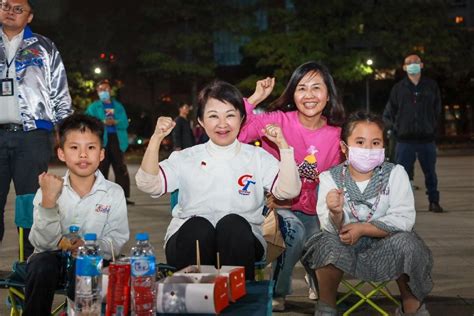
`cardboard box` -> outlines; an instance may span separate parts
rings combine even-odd
[[[218,274],[224,276],[228,279],[229,299],[231,302],[235,302],[246,294],[246,290],[245,269],[243,266],[222,266]],[[188,275],[194,277],[194,276],[198,277],[203,274],[208,275],[217,275],[218,271],[214,266],[206,265],[201,265],[201,269],[200,274],[197,266],[193,265],[185,268],[174,273],[175,276],[182,275]]]
[[[215,275],[201,274],[192,276],[184,275],[175,275],[168,277],[157,283],[157,312],[162,313],[208,313],[218,314],[229,305],[227,277],[220,275]]]

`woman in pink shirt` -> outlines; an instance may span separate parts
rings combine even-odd
[[[278,148],[264,137],[263,128],[268,124],[277,124],[281,127],[289,145],[294,148],[295,161],[298,166],[302,184],[301,194],[296,198],[285,201],[278,201],[270,196],[266,205],[277,209],[280,219],[280,224],[286,245],[286,250],[272,265],[273,279],[275,283],[273,306],[273,311],[282,311],[285,307],[285,297],[291,292],[291,277],[294,266],[301,257],[304,244],[313,234],[319,231],[319,222],[316,211],[318,183],[320,173],[341,162],[340,144],[340,126],[344,119],[344,109],[341,103],[332,77],[325,66],[315,62],[308,62],[299,66],[293,73],[282,95],[269,105],[266,112],[261,114],[253,114],[254,107],[265,99],[272,91],[274,84],[274,79],[268,78],[257,82],[256,89],[253,95],[245,102],[247,119],[239,134],[239,141],[248,142],[258,139],[262,139],[262,147],[279,159]],[[310,298],[316,299],[316,295],[310,290]]]

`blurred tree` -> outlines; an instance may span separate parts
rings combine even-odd
[[[239,85],[246,94],[254,89],[255,80],[270,75],[278,77],[274,95],[281,92],[295,67],[308,60],[319,60],[328,65],[342,91],[361,90],[360,85],[366,75],[365,60],[370,57],[375,60],[374,69],[397,69],[399,74],[404,55],[410,52],[419,52],[426,64],[425,71],[439,81],[445,95],[460,102],[473,102],[472,85],[474,56],[472,31],[448,23],[446,1],[346,0],[323,1],[319,0],[180,0],[146,0],[135,3],[111,0],[55,1],[55,10],[51,10],[47,3],[38,3],[43,9],[33,21],[33,30],[49,37],[55,41],[62,55],[67,69],[73,97],[78,107],[82,107],[81,97],[88,95],[87,88],[80,82],[104,78],[121,79],[127,74],[127,88],[143,85],[143,77],[150,85],[135,93],[147,101],[150,93],[154,109],[169,110],[158,106],[164,103],[162,95],[184,94],[189,99],[196,97],[198,86],[216,76],[215,49],[216,33],[225,32],[234,35],[237,43],[247,43],[242,49],[243,59],[238,76],[226,78],[232,82],[242,79]],[[100,75],[93,74],[93,69],[99,65],[103,71]],[[258,14],[265,22],[258,27],[255,22]],[[221,66],[221,74],[229,70]]]
[[[152,87],[156,81],[168,81],[173,80],[175,91],[180,89],[192,98],[194,105],[197,94],[197,87],[203,81],[214,77],[216,65],[214,61],[213,46],[215,32],[227,30],[233,32],[239,25],[240,10],[237,1],[187,0],[182,1],[166,0],[147,0],[142,2],[141,10],[144,24],[149,26],[142,30],[139,58],[140,66],[139,71],[146,75],[150,80]]]
[[[280,94],[294,69],[303,62],[311,60],[321,61],[329,67],[339,86],[343,90],[347,86],[364,79],[367,74],[366,60],[371,57],[375,62],[374,67],[381,69],[400,69],[405,55],[411,52],[419,53],[427,65],[427,71],[438,77],[446,73],[455,72],[465,73],[465,68],[457,66],[460,55],[471,53],[470,61],[472,66],[472,45],[470,52],[466,46],[462,50],[462,42],[448,24],[446,2],[441,0],[429,1],[416,0],[412,1],[378,0],[369,1],[343,0],[326,1],[318,0],[293,0],[290,7],[287,0],[276,8],[273,2],[259,1],[263,9],[268,11],[268,30],[251,36],[252,40],[243,48],[244,62],[256,65],[257,69],[239,84],[242,89],[254,89],[255,79],[270,75],[277,77],[277,85],[274,91],[274,95]]]
[[[277,77],[277,85],[274,95],[281,93],[292,72],[297,66],[306,61],[313,60],[322,61],[328,66],[335,77],[341,81],[356,81],[361,79],[366,75],[363,66],[368,54],[368,48],[361,45],[353,49],[347,49],[352,42],[360,38],[360,26],[363,22],[363,16],[365,9],[365,2],[336,0],[337,1],[309,1],[295,0],[290,7],[283,5],[277,9],[270,3],[261,3],[268,12],[268,30],[252,36],[252,41],[244,47],[243,52],[248,62],[254,62],[263,74]],[[250,88],[255,82],[252,77],[241,82],[241,88]]]
[[[67,7],[64,12],[59,23],[60,27],[56,27],[55,41],[61,43],[61,51],[64,59],[73,71],[81,71],[85,76],[94,77],[93,69],[97,66],[103,66],[105,70],[103,76],[109,76],[118,77],[124,72],[132,69],[132,64],[136,61],[137,45],[132,45],[143,28],[139,7],[134,2],[118,2],[114,0],[104,0],[98,1],[84,0],[82,1],[67,1]]]
[[[119,2],[112,0],[94,1],[90,0],[76,1],[57,1],[60,14],[54,19],[45,19],[49,13],[47,4],[39,3],[38,13],[43,18],[33,19],[33,26],[34,31],[47,36],[55,42],[59,49],[67,70],[69,85],[74,107],[78,109],[82,109],[95,98],[95,83],[101,79],[108,78],[114,81],[121,78],[123,74],[133,72],[136,63],[137,45],[125,45],[125,43],[133,43],[143,26],[140,22],[140,14],[136,4],[129,2]],[[98,67],[102,70],[100,74],[94,73],[94,69]]]
[[[93,95],[95,95],[95,82],[92,80],[85,79],[81,72],[76,71],[74,72],[68,72],[68,80],[69,88],[72,99],[72,103],[75,110],[84,111],[91,102],[94,101]]]

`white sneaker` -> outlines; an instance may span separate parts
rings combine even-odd
[[[323,302],[319,301],[315,303],[315,311],[314,316],[337,316],[338,314],[338,310]]]
[[[430,316],[430,314],[428,310],[426,309],[426,305],[424,304],[422,304],[417,311],[418,312],[412,313],[405,313],[403,312],[401,307],[397,308],[395,314],[397,316]]]
[[[277,297],[272,299],[272,310],[275,312],[281,312],[285,310],[285,298],[283,297]]]
[[[309,287],[308,294],[308,298],[311,300],[318,300],[318,295],[316,291],[310,286],[309,278],[308,274],[305,274],[305,279],[306,283]]]

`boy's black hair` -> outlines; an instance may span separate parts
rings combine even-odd
[[[104,124],[98,119],[94,117],[88,115],[82,114],[73,114],[62,121],[59,125],[58,129],[59,143],[59,147],[63,149],[66,140],[67,134],[71,131],[79,131],[83,133],[87,130],[94,134],[98,136],[100,141],[101,147],[103,147],[103,142]]]
[[[239,90],[234,86],[229,83],[217,80],[210,83],[201,90],[198,97],[198,102],[197,115],[200,120],[203,120],[203,118],[205,107],[209,99],[214,99],[231,104],[235,109],[239,111],[242,121],[242,125],[245,120],[246,114],[243,97]]]
[[[385,125],[381,116],[370,112],[362,111],[357,111],[352,113],[351,113],[345,122],[342,127],[341,135],[341,139],[347,144],[348,137],[352,134],[352,132],[357,124],[357,123],[361,122],[374,123],[380,128],[384,135],[384,143],[386,143],[385,135],[384,131],[385,129]]]

